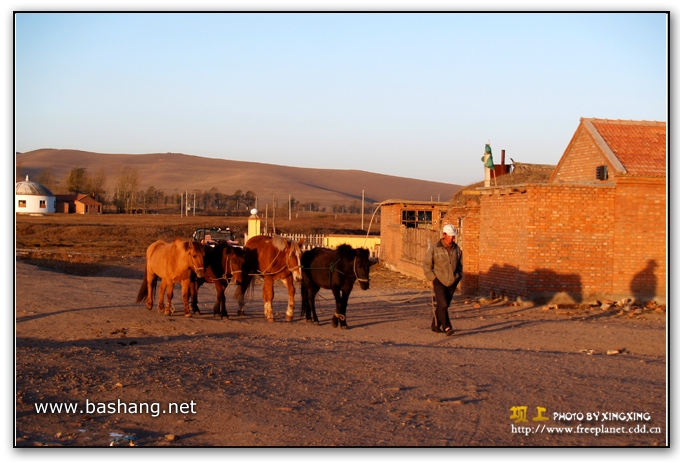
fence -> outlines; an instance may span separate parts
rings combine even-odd
[[[342,244],[348,244],[355,248],[363,247],[369,250],[371,257],[380,258],[380,236],[350,235],[334,235],[312,234],[281,234],[279,235],[293,241],[297,242],[304,238],[303,243],[301,247],[303,251],[319,247],[324,247],[333,249]]]

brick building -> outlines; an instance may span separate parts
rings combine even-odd
[[[86,194],[79,194],[77,195],[56,195],[56,212],[67,213],[90,214],[102,214],[102,204]]]
[[[460,227],[460,242],[464,252],[465,276],[460,286],[465,294],[500,294],[538,301],[577,302],[628,297],[642,301],[666,302],[666,123],[660,122],[608,120],[583,118],[559,162],[545,181],[518,181],[518,169],[498,179],[498,186],[466,188],[455,197],[442,220]],[[387,252],[380,257],[397,270],[423,277],[413,265],[404,265],[389,249],[392,244],[382,236],[382,246]],[[388,217],[382,216],[382,227],[389,229]]]

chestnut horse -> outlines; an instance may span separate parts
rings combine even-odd
[[[185,316],[191,317],[189,300],[190,292],[190,279],[193,271],[198,277],[203,277],[204,273],[203,263],[204,251],[203,246],[199,243],[189,242],[176,238],[171,244],[159,239],[149,246],[146,252],[146,266],[143,281],[137,297],[137,304],[146,300],[147,308],[151,311],[157,278],[162,278],[159,294],[158,310],[168,315],[175,311],[171,303],[173,295],[174,284],[180,281],[182,288],[182,295]],[[167,291],[167,301],[164,305],[164,296]]]
[[[232,246],[226,241],[221,241],[214,245],[204,245],[205,255],[204,261],[205,267],[204,278],[199,278],[194,274],[191,281],[192,308],[194,312],[200,312],[197,305],[197,296],[198,290],[203,283],[210,283],[214,284],[216,292],[216,301],[213,308],[213,314],[222,317],[229,318],[226,308],[226,302],[225,291],[232,278],[235,284],[240,285],[242,280],[242,269],[244,261],[244,252],[241,248]]]
[[[377,263],[377,259],[371,259],[368,250],[363,248],[354,249],[350,245],[342,244],[335,249],[321,248],[315,248],[304,253],[301,262],[303,266],[303,277],[301,286],[302,300],[302,312],[308,322],[319,323],[315,307],[315,297],[321,288],[331,290],[335,299],[336,308],[332,319],[332,325],[336,328],[339,324],[342,329],[347,329],[346,316],[347,303],[355,281],[359,281],[362,290],[369,289],[370,279],[369,274],[371,266]]]
[[[282,280],[288,289],[288,304],[286,314],[286,321],[292,321],[294,314],[294,300],[295,290],[294,281],[300,281],[302,277],[300,260],[302,253],[300,247],[303,241],[294,242],[277,235],[272,236],[258,235],[249,239],[245,246],[246,258],[241,286],[236,292],[235,296],[239,302],[239,315],[244,315],[244,296],[250,285],[253,276],[260,276],[264,278],[263,288],[264,310],[265,317],[270,323],[274,321],[272,302],[274,295],[274,280]]]

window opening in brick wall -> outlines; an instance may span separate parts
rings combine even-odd
[[[18,203],[18,207],[23,208],[27,207],[26,206],[26,200],[19,200]]]
[[[46,208],[46,201],[44,200],[40,200],[40,202],[39,207],[42,208]]]
[[[402,210],[402,225],[408,228],[426,228],[430,229],[432,226],[432,211],[420,210]]]

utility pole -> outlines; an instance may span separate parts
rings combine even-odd
[[[273,206],[273,234],[276,234],[275,222],[276,210],[276,203],[275,194],[273,194],[273,200],[272,198]]]
[[[361,229],[363,232],[364,228],[364,191],[362,188],[362,196],[361,215]]]

